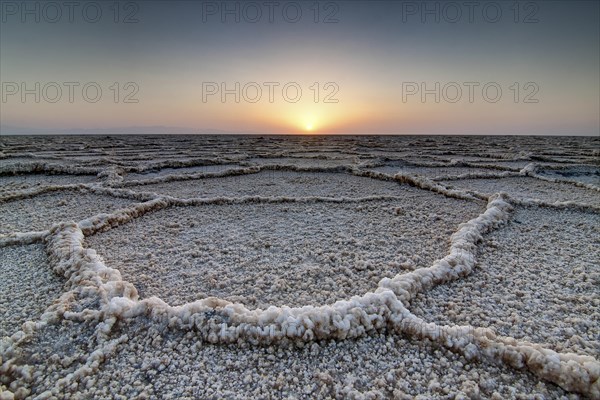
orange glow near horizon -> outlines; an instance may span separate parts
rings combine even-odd
[[[315,117],[312,115],[307,115],[304,119],[304,128],[306,132],[310,133],[316,129],[316,124]]]

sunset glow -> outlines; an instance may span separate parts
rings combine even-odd
[[[21,12],[9,13],[0,27],[2,102],[0,113],[4,134],[20,127],[49,130],[158,126],[181,127],[193,132],[245,133],[496,134],[597,134],[600,128],[600,103],[598,2],[578,1],[550,1],[541,3],[532,23],[523,23],[534,11],[522,9],[518,16],[508,2],[494,3],[504,7],[500,21],[491,23],[476,9],[474,23],[465,19],[469,10],[462,10],[463,19],[456,22],[417,13],[404,16],[403,2],[359,1],[336,2],[338,8],[315,14],[310,2],[302,2],[302,19],[293,23],[282,17],[280,9],[269,22],[265,9],[259,22],[246,17],[215,12],[205,16],[202,4],[214,2],[158,1],[140,3],[133,23],[116,23],[108,6],[99,22],[21,22]],[[564,75],[575,67],[577,73]]]

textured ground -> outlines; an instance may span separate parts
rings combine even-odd
[[[68,175],[56,175],[34,174],[28,174],[26,175],[0,176],[0,195],[7,192],[43,186],[46,185],[62,185],[78,183],[90,183],[97,178],[93,175],[82,175],[78,176]]]
[[[505,192],[518,199],[531,198],[539,199],[546,202],[553,202],[557,201],[562,202],[572,201],[600,206],[600,197],[597,191],[593,191],[583,188],[577,187],[567,183],[548,182],[529,177],[508,177],[501,179],[472,179],[449,181],[447,186],[468,190],[473,190],[488,195],[500,192]]]
[[[183,198],[228,196],[232,197],[251,196],[281,196],[294,197],[313,196],[336,197],[364,197],[377,195],[400,196],[411,192],[410,188],[398,187],[396,183],[378,181],[368,178],[328,172],[296,172],[272,170],[268,170],[244,176],[231,176],[218,179],[209,179],[190,181],[178,181],[140,186],[140,190],[175,196]]]
[[[28,198],[9,201],[0,204],[0,214],[4,217],[0,229],[0,234],[7,234],[13,232],[39,231],[50,228],[53,223],[70,220],[78,221],[87,217],[125,207],[133,202],[131,200],[92,194],[84,194],[73,191],[69,191],[61,193],[52,193],[42,194]]]
[[[0,336],[6,336],[20,329],[21,324],[30,320],[36,320],[50,304],[60,296],[63,290],[63,280],[51,271],[43,246],[38,244],[33,245],[0,247],[0,269],[2,278],[0,282]]]
[[[598,138],[354,137],[121,137],[1,137],[0,149],[0,398],[324,398],[557,399],[600,398],[600,231]],[[511,198],[495,196],[505,191]]]
[[[294,306],[327,304],[372,290],[382,277],[392,277],[400,272],[430,265],[448,251],[448,237],[461,222],[477,216],[484,208],[476,203],[450,199],[432,193],[406,187],[404,199],[396,201],[378,201],[361,204],[255,204],[170,208],[145,216],[133,223],[90,237],[86,243],[102,255],[108,266],[119,269],[126,280],[134,283],[142,297],[157,296],[170,303],[177,305],[211,296],[219,297],[254,307],[266,308],[270,305],[285,305]]]
[[[165,168],[154,170],[154,169],[146,171],[142,173],[134,173],[136,172],[127,173],[124,178],[125,181],[142,180],[156,178],[158,177],[176,174],[182,175],[189,174],[213,172],[217,172],[232,168],[239,167],[235,164],[221,164],[219,165],[205,165],[193,167],[171,168]]]
[[[597,214],[536,208],[524,208],[517,211],[514,219],[509,226],[489,235],[480,248],[479,267],[475,272],[465,279],[441,286],[419,296],[412,304],[415,313],[440,323],[468,324],[478,326],[492,327],[500,334],[538,343],[545,343],[558,350],[597,355],[600,351],[600,314],[598,310],[600,295],[600,271],[598,267],[598,247],[600,243],[600,218]]]

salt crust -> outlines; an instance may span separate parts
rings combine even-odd
[[[74,384],[95,371],[103,360],[128,339],[111,333],[117,322],[149,317],[157,325],[193,333],[196,338],[212,343],[238,343],[265,344],[283,341],[342,340],[387,331],[402,333],[418,339],[428,339],[464,356],[468,360],[491,360],[519,369],[523,368],[570,391],[578,392],[593,398],[600,398],[600,364],[594,357],[570,353],[559,353],[537,344],[499,336],[492,329],[469,326],[441,325],[426,321],[412,314],[406,306],[418,295],[438,285],[468,276],[475,267],[478,245],[487,233],[499,229],[510,221],[514,205],[523,205],[597,212],[598,206],[579,202],[552,202],[541,199],[522,198],[515,200],[504,194],[487,195],[478,192],[452,189],[424,177],[399,174],[393,176],[349,167],[335,167],[319,171],[337,172],[406,184],[458,199],[484,199],[488,201],[485,212],[465,223],[452,235],[449,253],[431,266],[383,279],[373,291],[325,306],[275,307],[250,310],[242,304],[229,302],[216,298],[209,298],[178,306],[171,306],[157,297],[140,300],[135,287],[122,279],[119,271],[107,267],[95,251],[84,247],[85,236],[116,227],[146,213],[173,206],[258,202],[265,203],[300,202],[348,202],[345,198],[318,197],[294,198],[279,197],[205,198],[178,199],[173,197],[109,187],[120,182],[118,170],[108,171],[104,184],[83,184],[66,187],[49,187],[4,195],[0,202],[29,197],[52,191],[74,190],[111,195],[144,201],[114,212],[98,215],[76,223],[68,222],[58,223],[47,231],[18,234],[0,237],[0,246],[43,242],[47,249],[49,262],[55,273],[66,280],[64,294],[46,310],[38,320],[24,323],[19,331],[2,341],[0,367],[2,382],[3,398],[9,396],[27,381],[31,371],[14,357],[20,346],[35,336],[35,332],[60,321],[96,322],[95,334],[98,345],[79,369],[56,382],[56,388],[72,388]],[[215,178],[232,174],[256,173],[277,165],[196,175],[190,179]],[[531,166],[519,172],[541,180]],[[283,169],[309,172],[315,169],[288,168]],[[351,201],[370,201],[370,198],[355,198]],[[586,186],[590,191],[598,188]],[[73,173],[83,172],[74,168]]]

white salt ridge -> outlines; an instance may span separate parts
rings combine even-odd
[[[156,154],[151,152],[147,162],[139,163],[139,150],[132,157],[131,162],[121,162],[122,165],[126,172],[140,174],[157,172],[161,174],[172,169],[177,169],[183,172],[185,168],[212,167],[218,168],[222,166],[229,166],[239,161],[239,157],[228,155],[218,156],[212,153],[209,158],[203,157],[193,157],[182,160],[181,156],[175,159],[167,159],[156,161]]]
[[[194,326],[198,335],[211,342],[234,342],[242,339],[254,342],[279,340],[284,338],[307,340],[331,338],[342,339],[359,336],[388,326],[402,332],[440,342],[472,359],[484,355],[495,359],[499,358],[513,366],[522,367],[526,365],[535,373],[568,389],[586,392],[593,390],[594,368],[600,368],[593,358],[573,355],[560,355],[532,345],[495,337],[491,330],[481,329],[473,331],[471,327],[442,327],[427,323],[411,314],[401,303],[420,291],[470,272],[475,261],[473,252],[482,234],[503,222],[511,206],[500,198],[493,198],[484,214],[464,225],[454,234],[450,255],[433,266],[383,281],[377,291],[346,301],[339,301],[330,306],[293,308],[285,307],[271,307],[266,310],[249,310],[242,305],[211,298],[197,301],[184,306],[172,307],[157,298],[138,301],[137,292],[132,284],[122,281],[119,272],[105,267],[93,251],[82,248],[83,233],[75,224],[55,230],[55,238],[50,239],[51,258],[56,265],[55,269],[69,279],[68,283],[75,284],[84,278],[89,291],[90,284],[96,287],[99,295],[108,302],[103,308],[105,317],[130,318],[150,314],[156,321],[189,329]],[[545,365],[549,356],[559,358],[550,372]],[[206,320],[206,312],[215,312],[220,323],[214,324],[215,317]],[[528,364],[523,360],[525,356],[535,359]],[[399,292],[399,299],[393,291]],[[84,256],[76,257],[81,252]]]
[[[506,222],[508,218],[508,212],[513,208],[500,197],[492,197],[485,212],[478,217],[460,226],[458,231],[452,235],[449,255],[427,268],[422,268],[406,274],[399,275],[392,279],[384,279],[379,283],[380,288],[391,289],[404,303],[408,303],[417,293],[427,290],[432,287],[469,274],[475,265],[475,255],[476,245],[482,238],[484,234]]]
[[[571,184],[577,187],[600,191],[600,186],[590,183],[583,182],[576,180],[568,179],[564,179],[546,176],[538,173],[541,167],[535,163],[531,163],[521,170],[521,174],[531,176],[537,179],[553,183],[560,183]]]
[[[65,185],[46,185],[38,187],[33,188],[29,188],[6,193],[0,194],[0,204],[5,203],[16,200],[26,199],[35,197],[42,194],[54,192],[67,191],[74,190],[83,187],[78,184],[69,184]]]
[[[36,162],[24,163],[11,163],[0,166],[0,175],[9,175],[26,174],[39,173],[60,174],[83,175],[97,174],[102,172],[102,168],[84,167],[66,164],[66,165],[53,162],[48,162],[34,161]]]
[[[419,294],[410,306],[414,313],[442,324],[467,324],[491,327],[504,336],[540,343],[554,350],[580,353],[595,356],[600,348],[600,315],[594,310],[600,299],[597,286],[600,281],[596,266],[600,253],[595,244],[600,233],[599,214],[534,207],[519,207],[508,226],[490,233],[478,249],[479,261],[474,273],[470,276],[447,285],[441,285],[429,292]],[[565,241],[570,243],[568,248],[556,245]]]
[[[233,167],[221,171],[209,172],[198,172],[186,174],[170,174],[142,180],[128,180],[117,186],[122,186],[129,187],[143,185],[149,185],[168,182],[184,181],[232,176],[243,175],[261,172],[259,167],[248,167],[244,168],[238,167]]]
[[[118,270],[108,268],[94,250],[83,248],[85,235],[104,230],[132,220],[146,213],[175,204],[204,204],[212,202],[295,201],[291,198],[232,197],[183,199],[93,185],[78,185],[78,190],[103,191],[107,194],[144,201],[113,213],[100,214],[76,224],[67,222],[55,225],[49,231],[8,236],[0,240],[0,245],[31,242],[43,238],[53,270],[66,279],[66,291],[59,300],[50,306],[37,322],[25,323],[23,328],[0,346],[0,371],[3,377],[0,383],[0,390],[10,395],[7,384],[13,375],[10,391],[19,389],[17,381],[25,385],[27,372],[12,355],[27,339],[44,327],[62,320],[87,321],[97,324],[96,334],[106,350],[106,355],[113,353],[128,338],[121,336],[114,338],[112,330],[117,320],[131,320],[138,317],[149,318],[157,325],[193,332],[193,336],[214,343],[270,343],[287,340],[304,342],[317,339],[338,340],[388,331],[394,331],[422,339],[426,338],[463,355],[467,360],[486,359],[520,369],[525,368],[569,391],[579,392],[592,398],[600,398],[600,363],[593,357],[570,353],[559,353],[539,345],[496,335],[492,329],[468,326],[438,325],[415,316],[406,307],[417,294],[438,285],[468,275],[474,267],[477,246],[484,235],[507,222],[513,205],[526,203],[556,209],[581,207],[596,213],[597,207],[589,203],[557,202],[527,198],[516,201],[505,195],[491,195],[449,188],[424,177],[399,174],[394,176],[352,168],[342,168],[330,171],[407,184],[454,198],[469,200],[488,198],[488,206],[484,213],[462,225],[452,236],[449,254],[431,266],[383,280],[374,291],[326,306],[279,307],[251,310],[244,305],[210,297],[174,308],[157,297],[140,300],[134,285],[123,280]],[[59,390],[72,390],[73,384],[94,373],[105,356],[101,348],[88,355],[84,366],[56,384]],[[348,201],[340,197],[322,198],[316,196],[299,201]],[[119,173],[108,174],[107,186],[118,180]],[[31,192],[19,194],[24,198],[38,194]],[[533,173],[532,179],[542,180]]]
[[[130,172],[125,174],[124,179],[127,181],[134,181],[145,180],[163,176],[202,173],[220,172],[229,169],[239,168],[239,165],[233,164],[212,164],[210,165],[205,165],[186,167],[178,167],[180,168],[168,167],[148,170],[144,172]]]
[[[440,161],[412,161],[408,162],[401,160],[392,160],[385,158],[379,160],[371,165],[374,171],[388,174],[392,174],[400,173],[410,175],[424,175],[434,181],[448,181],[452,180],[500,178],[519,176],[525,175],[520,168],[491,163],[480,163],[469,161],[462,159],[455,159]]]
[[[79,175],[75,176],[71,175],[57,175],[35,174],[27,174],[25,175],[18,175],[0,176],[0,195],[11,192],[49,185],[66,185],[76,183],[88,183],[95,180],[97,176],[91,175]]]
[[[142,297],[159,296],[173,305],[211,296],[217,296],[255,308],[266,308],[270,305],[320,305],[363,293],[373,288],[382,277],[396,275],[398,271],[428,265],[447,252],[446,238],[466,216],[476,216],[481,210],[479,203],[455,200],[415,189],[404,196],[375,196],[361,198],[298,197],[257,197],[175,200],[169,200],[172,207],[145,217],[120,229],[87,238],[86,243],[105,257],[107,264],[120,270],[125,278],[137,287]]]
[[[600,199],[595,188],[586,186],[577,182],[551,182],[546,179],[541,179],[536,176],[518,176],[505,178],[475,179],[453,180],[448,182],[447,186],[455,190],[464,191],[478,198],[486,198],[495,193],[507,193],[514,203],[544,206],[561,208],[570,207],[594,210],[600,209]]]
[[[319,158],[310,158],[288,157],[275,158],[269,157],[264,157],[262,158],[250,158],[240,163],[243,165],[280,165],[304,167],[333,167],[341,165],[350,165],[358,163],[358,158],[353,159]]]
[[[18,232],[25,233],[29,231],[42,231],[50,228],[53,221],[77,220],[89,215],[104,211],[109,212],[133,202],[126,198],[118,198],[101,194],[90,193],[91,189],[79,187],[70,187],[66,190],[59,187],[46,187],[47,190],[33,191],[25,191],[25,193],[17,193],[13,196],[6,196],[0,199],[0,213],[3,217],[3,222],[0,228],[0,237]]]
[[[462,174],[454,175],[456,174],[439,175],[432,178],[432,180],[437,181],[449,181],[453,180],[474,179],[499,178],[511,177],[516,176],[520,176],[521,172],[505,171],[503,172],[466,172]]]

